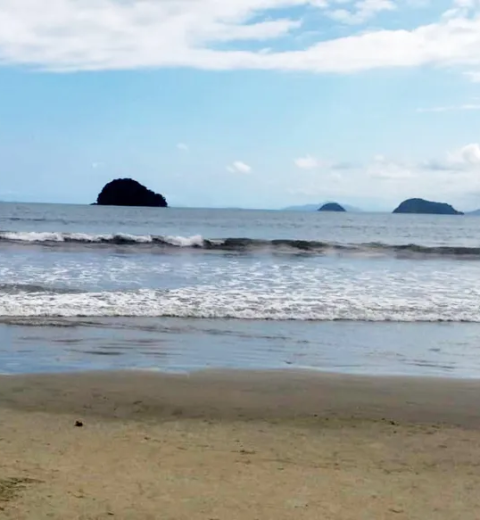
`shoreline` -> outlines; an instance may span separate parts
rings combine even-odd
[[[466,427],[480,427],[480,411],[478,407],[480,379],[455,379],[425,376],[369,376],[292,369],[288,370],[205,370],[184,374],[145,371],[85,372],[46,374],[0,375],[0,407],[29,411],[41,410],[50,413],[72,413],[109,419],[121,418],[128,420],[171,420],[179,417],[224,420],[263,420],[335,417],[362,420],[386,419],[411,423],[437,423]]]

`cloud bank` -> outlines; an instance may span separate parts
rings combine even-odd
[[[393,17],[401,9],[413,9],[415,5],[425,3],[412,0],[128,0],[49,0],[47,7],[37,0],[0,0],[0,63],[30,66],[53,71],[73,71],[175,67],[187,67],[214,70],[249,69],[343,73],[390,67],[414,67],[427,65],[448,67],[459,66],[474,80],[480,78],[480,0],[456,0],[451,2],[450,9],[424,25],[402,29],[368,28],[367,24],[380,14]],[[350,34],[317,41],[300,49],[296,38],[307,24],[322,22],[331,27],[332,20],[349,28]]]

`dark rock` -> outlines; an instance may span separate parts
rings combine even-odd
[[[456,210],[449,204],[429,201],[417,198],[413,198],[404,201],[395,209],[393,213],[429,214],[450,215],[462,215],[464,214]]]
[[[336,203],[332,202],[334,203],[327,203],[322,206],[318,211],[327,212],[346,212],[345,208],[340,205],[341,204]]]
[[[75,423],[75,427],[83,427],[83,422],[79,421],[76,421]]]
[[[167,207],[167,202],[163,195],[155,193],[133,179],[124,178],[126,179],[116,179],[105,185],[98,197],[96,204],[101,205],[134,206],[161,207]]]

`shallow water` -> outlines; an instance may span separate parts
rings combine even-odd
[[[384,323],[342,322],[274,322],[234,320],[201,320],[174,318],[139,318],[97,319],[32,320],[0,324],[0,366],[4,374],[32,372],[59,372],[83,370],[149,370],[169,372],[185,372],[207,369],[312,369],[322,371],[378,375],[421,375],[475,379],[480,373],[480,324]]]

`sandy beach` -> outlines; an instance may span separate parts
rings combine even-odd
[[[432,379],[378,378],[342,376],[304,372],[204,372],[191,375],[170,376],[151,373],[93,373],[85,374],[0,377],[0,519],[164,519],[168,520],[359,519],[478,519],[480,507],[480,416],[478,405],[480,382]]]

